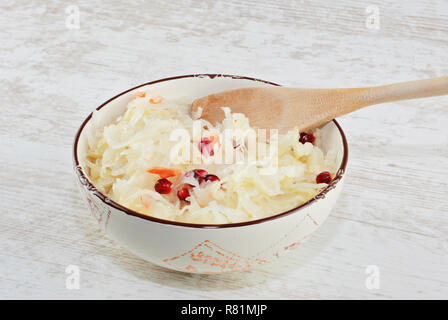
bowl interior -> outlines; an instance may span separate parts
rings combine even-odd
[[[152,91],[163,96],[168,96],[172,99],[181,99],[192,102],[197,98],[213,93],[221,91],[245,87],[264,86],[270,86],[275,84],[260,80],[231,76],[220,76],[197,75],[193,76],[185,76],[160,80],[139,86],[124,92],[106,102],[102,105],[86,119],[81,127],[79,137],[75,145],[76,159],[78,160],[85,177],[88,177],[85,165],[88,144],[87,142],[92,136],[93,132],[113,122],[116,118],[124,113],[127,103],[132,100],[137,91]],[[347,152],[342,130],[339,129],[335,121],[332,121],[321,127],[320,136],[318,140],[318,146],[325,152],[332,150],[336,151],[337,157],[338,168],[344,167],[344,152]]]

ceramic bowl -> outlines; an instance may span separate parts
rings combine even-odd
[[[325,151],[333,148],[338,151],[339,170],[330,184],[321,192],[312,199],[296,208],[273,216],[254,221],[221,225],[201,225],[176,222],[158,219],[138,213],[122,206],[98,191],[89,179],[86,173],[84,163],[87,145],[86,140],[86,132],[92,129],[91,114],[85,120],[77,133],[74,144],[74,167],[82,194],[92,215],[98,222],[103,232],[129,250],[140,257],[162,267],[185,272],[213,274],[243,270],[275,260],[291,250],[298,247],[313,234],[328,216],[341,191],[347,164],[348,148],[344,133],[337,122],[333,121],[322,127],[322,137],[320,147]],[[107,125],[124,112],[127,104],[137,91],[152,90],[172,98],[181,97],[189,97],[192,101],[198,97],[225,90],[253,86],[269,86],[277,84],[252,78],[226,75],[202,74],[173,77],[146,83],[121,93],[107,101],[97,108],[99,126]]]

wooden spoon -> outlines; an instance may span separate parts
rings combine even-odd
[[[245,114],[249,119],[252,126],[267,129],[278,129],[281,133],[297,126],[301,132],[320,126],[339,116],[346,114],[367,106],[387,102],[443,95],[448,94],[448,77],[437,78],[372,87],[337,89],[307,89],[280,87],[258,87],[244,88],[217,93],[195,100],[192,105],[192,112],[197,112],[198,108],[202,108],[201,118],[214,124],[223,120],[225,114],[220,107],[229,107],[233,112]]]

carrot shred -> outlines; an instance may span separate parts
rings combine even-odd
[[[168,168],[160,167],[153,167],[146,170],[149,173],[151,173],[159,175],[162,179],[170,177],[177,176],[181,175],[181,170],[177,169]]]
[[[136,95],[135,93],[134,99],[139,98],[144,98],[146,96],[146,92],[136,92]]]
[[[152,104],[158,104],[162,102],[162,98],[160,97],[152,97],[154,98],[150,98],[149,101]]]

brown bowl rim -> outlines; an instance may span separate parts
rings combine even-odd
[[[205,229],[217,229],[248,226],[263,223],[284,217],[302,209],[321,199],[324,199],[326,194],[331,190],[335,188],[337,183],[341,180],[346,170],[348,159],[348,144],[344,132],[339,124],[336,120],[332,120],[335,124],[339,131],[343,141],[344,151],[343,157],[341,165],[331,183],[313,198],[302,204],[294,208],[278,214],[260,219],[243,222],[226,224],[198,224],[166,220],[142,214],[121,205],[111,199],[96,189],[82,169],[79,163],[77,152],[78,144],[80,136],[84,128],[93,115],[93,111],[83,122],[76,133],[73,146],[73,159],[76,172],[84,187],[91,191],[102,201],[107,205],[111,206],[116,209],[130,215],[146,220],[167,225]],[[117,98],[131,91],[141,87],[167,81],[175,80],[184,78],[205,77],[212,79],[219,77],[248,80],[265,83],[276,86],[280,86],[279,84],[251,77],[222,74],[190,74],[165,78],[145,83],[134,87],[118,94],[97,107],[96,112]]]

